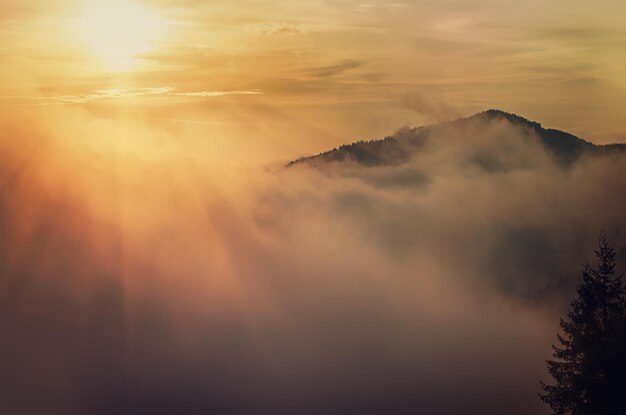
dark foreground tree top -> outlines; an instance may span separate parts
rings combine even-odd
[[[553,360],[547,360],[547,366],[550,374],[555,382],[554,386],[541,382],[542,392],[539,397],[557,414],[621,415],[626,414],[626,308],[622,275],[616,272],[615,251],[606,238],[606,234],[602,234],[599,241],[599,247],[595,252],[598,262],[595,268],[588,264],[583,267],[582,280],[577,289],[578,296],[572,301],[566,317],[559,322],[564,335],[557,335],[560,346],[553,346]]]

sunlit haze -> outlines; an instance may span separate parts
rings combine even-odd
[[[10,415],[243,414],[501,414],[522,415],[551,413],[538,396],[562,317],[575,294],[585,261],[593,262],[599,236],[614,244],[618,271],[626,264],[626,139],[626,2],[622,0],[437,0],[403,1],[363,0],[272,1],[264,0],[0,0],[0,413]]]
[[[117,70],[132,69],[132,65],[140,61],[140,55],[150,52],[157,47],[158,43],[165,35],[166,24],[165,20],[157,15],[157,10],[129,1],[121,0],[113,1],[100,1],[86,2],[84,9],[80,11],[77,17],[76,37],[84,41],[85,54],[94,54],[111,71]]]

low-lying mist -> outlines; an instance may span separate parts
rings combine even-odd
[[[626,162],[624,156],[587,157],[566,168],[557,164],[527,131],[500,120],[475,125],[469,130],[439,129],[419,154],[401,165],[367,168],[339,163],[320,169],[282,163],[241,166],[235,153],[214,154],[203,136],[177,135],[142,117],[96,116],[75,106],[0,116],[0,331],[0,411],[17,414],[77,414],[414,413],[437,414],[468,413],[544,413],[536,393],[561,315],[573,292],[584,258],[592,258],[599,232],[606,231],[620,253],[621,270],[626,258],[625,216]]]

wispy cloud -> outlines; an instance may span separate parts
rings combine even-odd
[[[429,117],[438,122],[452,119],[459,118],[462,114],[458,107],[454,104],[430,95],[425,94],[418,92],[414,92],[410,93],[407,93],[401,96],[400,101],[403,108],[409,109]]]
[[[181,96],[192,97],[216,97],[232,95],[260,95],[264,92],[260,90],[241,90],[239,91],[209,91],[187,92],[182,92],[170,93],[169,95]]]
[[[246,32],[258,33],[268,35],[295,34],[304,33],[307,31],[301,26],[297,24],[285,22],[263,22],[263,23],[248,25],[246,27]]]
[[[412,7],[410,4],[406,3],[379,4],[370,3],[361,3],[356,6],[355,10],[358,12],[380,12],[381,10],[392,11],[404,11]]]
[[[40,104],[44,103],[70,103],[79,104],[105,100],[128,98],[136,98],[150,96],[162,96],[193,97],[202,98],[217,97],[233,95],[260,95],[264,92],[258,89],[252,90],[244,90],[224,91],[220,90],[212,91],[202,91],[180,92],[174,87],[153,87],[149,88],[124,88],[104,89],[94,90],[89,93],[84,94],[49,96],[8,96],[0,97],[0,99],[11,101],[36,101]]]
[[[176,88],[170,87],[158,87],[154,88],[140,88],[128,89],[122,88],[98,90],[93,91],[92,93],[79,95],[68,95],[49,98],[52,99],[64,102],[77,103],[83,103],[107,99],[124,98],[133,98],[154,95],[165,95],[176,90]]]
[[[329,77],[340,74],[346,71],[362,66],[364,63],[360,61],[352,59],[346,59],[336,63],[332,65],[321,67],[313,68],[306,71],[311,75],[319,77]]]

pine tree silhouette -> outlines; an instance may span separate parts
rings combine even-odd
[[[540,382],[543,393],[539,394],[542,400],[551,407],[555,414],[593,415],[608,414],[615,415],[626,414],[626,306],[621,274],[616,274],[615,251],[602,233],[599,240],[599,246],[595,253],[598,260],[597,269],[586,263],[582,275],[582,280],[577,289],[578,296],[572,301],[566,318],[559,321],[564,335],[557,335],[560,346],[553,346],[553,360],[547,360],[548,371],[555,381],[555,385],[550,385]]]

